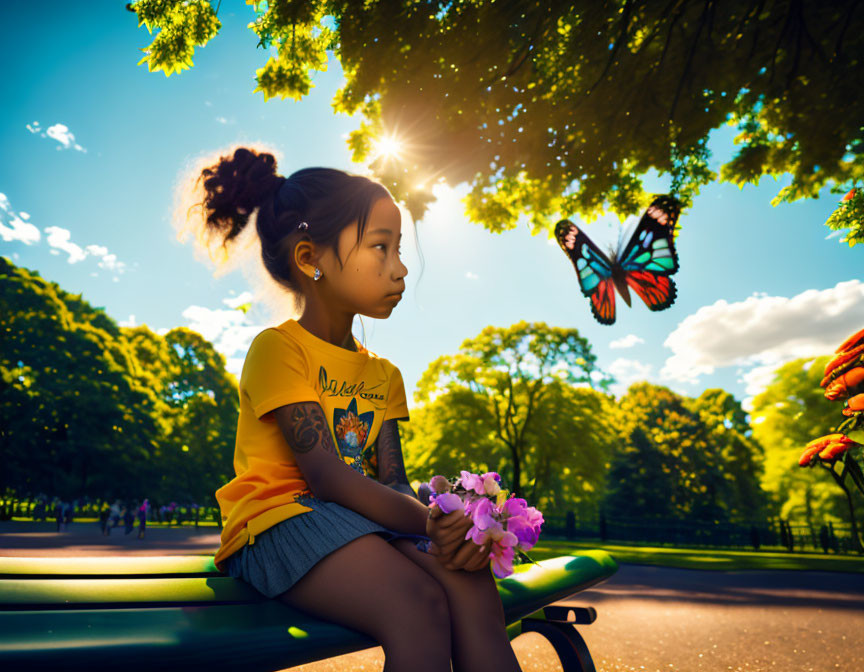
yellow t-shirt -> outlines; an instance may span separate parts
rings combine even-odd
[[[217,569],[224,572],[224,561],[247,543],[253,544],[255,536],[283,520],[312,510],[294,501],[300,493],[310,494],[309,488],[272,413],[279,406],[312,400],[321,404],[340,456],[351,467],[377,480],[377,456],[374,444],[384,420],[409,418],[403,379],[399,369],[387,360],[367,350],[355,339],[356,353],[312,335],[295,320],[291,319],[275,327],[268,328],[256,335],[249,347],[239,381],[239,414],[233,463],[236,477],[215,492],[224,523],[220,547],[214,558]]]

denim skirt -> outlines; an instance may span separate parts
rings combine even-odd
[[[334,502],[321,500],[311,495],[297,496],[297,502],[314,510],[301,513],[280,522],[256,536],[253,544],[247,544],[227,558],[225,563],[226,573],[249,584],[268,598],[274,598],[289,589],[320,560],[335,550],[365,534],[376,533],[388,541],[404,537],[414,539],[419,550],[428,552],[429,537],[423,535],[407,534],[390,530],[354,511]]]

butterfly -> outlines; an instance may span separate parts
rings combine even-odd
[[[602,324],[611,325],[615,320],[615,288],[629,307],[631,303],[628,285],[634,290],[652,311],[660,311],[672,305],[676,297],[676,287],[670,276],[680,268],[674,245],[674,233],[681,207],[680,201],[670,195],[661,195],[656,197],[644,213],[623,250],[620,239],[617,250],[610,250],[609,257],[567,218],[560,221],[555,226],[556,239],[575,267],[583,295],[590,298],[591,309],[595,319]]]

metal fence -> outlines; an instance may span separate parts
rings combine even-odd
[[[608,518],[602,516],[589,519],[579,518],[573,511],[566,515],[546,515],[541,535],[546,539],[586,540],[608,542],[636,543],[670,547],[721,548],[744,550],[780,550],[790,552],[811,552],[853,554],[862,552],[861,545],[854,542],[851,524],[836,524],[829,522],[816,527],[803,522],[791,522],[779,519],[751,521],[712,522],[670,518]]]

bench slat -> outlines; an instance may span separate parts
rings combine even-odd
[[[0,609],[4,610],[41,608],[45,609],[70,607],[91,608],[102,604],[114,607],[135,607],[142,608],[149,605],[172,606],[176,604],[197,604],[241,602],[245,603],[262,601],[267,599],[250,586],[229,576],[212,578],[100,578],[0,580]]]
[[[268,672],[377,646],[377,642],[356,631],[310,618],[275,600],[255,605],[233,605],[155,609],[77,610],[18,612],[0,612],[0,668],[7,670],[121,670],[125,672],[205,669],[209,671],[236,670]]]
[[[22,577],[37,575],[87,576],[96,575],[124,575],[201,574],[210,574],[225,576],[216,569],[212,556],[189,555],[187,556],[124,556],[59,558],[51,557],[0,557],[0,579],[7,576]]]
[[[101,605],[117,608],[127,606],[171,606],[175,604],[244,603],[266,601],[265,597],[250,586],[229,576],[217,575],[211,578],[152,578],[107,576],[109,577],[0,579],[0,609],[7,610],[40,608],[85,608]],[[510,602],[524,604],[529,614],[552,601],[586,588],[606,578],[618,569],[614,561],[605,551],[587,551],[577,556],[561,556],[541,561],[541,566],[528,564],[516,566],[519,571],[504,579],[496,579],[505,609]]]

